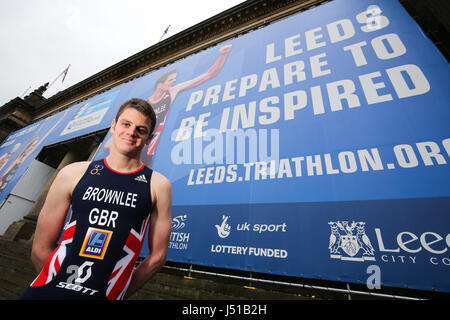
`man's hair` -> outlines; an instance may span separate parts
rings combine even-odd
[[[160,83],[164,83],[170,75],[174,73],[178,73],[178,71],[177,69],[173,69],[169,71],[160,76],[156,81],[155,85],[155,89],[156,89],[158,84]]]
[[[126,101],[120,106],[115,118],[116,123],[117,122],[120,116],[126,108],[132,108],[142,113],[146,116],[151,120],[151,126],[149,134],[151,134],[154,130],[156,123],[156,116],[154,111],[151,105],[146,101],[142,99],[138,98],[133,98],[131,99]]]

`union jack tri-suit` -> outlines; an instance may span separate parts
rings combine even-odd
[[[144,165],[139,170],[129,173],[120,173],[109,167],[105,159],[91,162],[87,170],[75,188],[72,195],[72,214],[65,226],[59,244],[48,258],[41,272],[20,297],[19,299],[104,299],[113,300],[122,299],[128,287],[136,260],[142,247],[149,221],[152,204],[150,185],[152,170]]]

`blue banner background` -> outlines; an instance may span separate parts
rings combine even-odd
[[[370,277],[368,266],[375,265],[380,268],[380,280],[383,285],[450,292],[450,245],[448,208],[450,199],[449,158],[450,117],[448,84],[449,78],[448,63],[397,1],[366,1],[338,0],[304,12],[197,54],[167,68],[177,68],[181,78],[185,69],[204,66],[188,74],[191,78],[213,63],[219,49],[226,45],[233,45],[224,67],[216,77],[178,96],[172,106],[153,161],[153,168],[169,177],[172,183],[174,228],[171,237],[168,259],[172,261],[301,277],[365,283]],[[289,165],[281,175],[278,167],[274,178],[255,174],[255,164],[236,163],[236,157],[230,165],[225,158],[228,150],[224,150],[222,161],[194,164],[195,142],[202,142],[201,152],[214,145],[215,139],[189,138],[191,156],[186,163],[174,163],[174,150],[181,150],[181,141],[176,141],[174,133],[188,117],[198,118],[209,111],[203,131],[219,128],[226,108],[230,108],[228,129],[236,106],[244,103],[247,116],[253,100],[256,104],[255,124],[249,127],[259,134],[259,129],[266,129],[270,141],[271,128],[279,130],[279,158]],[[341,110],[331,111],[331,103],[327,91],[328,85],[344,80],[353,83],[359,106],[351,108],[344,98]],[[373,32],[363,32],[356,16],[376,3],[390,24]],[[391,80],[386,70],[407,65],[417,67],[426,80],[422,81],[405,71],[400,72],[408,91],[422,86],[423,92],[402,98],[398,92],[399,80]],[[356,30],[353,37],[331,44],[326,26],[342,19],[349,19]],[[307,100],[305,108],[294,111],[292,120],[285,120],[284,94],[303,89]],[[383,36],[396,34],[406,51],[395,58],[380,59],[372,44],[373,39],[380,37],[388,55],[397,51]],[[304,62],[305,80],[283,85],[283,73],[285,65],[299,60]],[[268,106],[278,108],[280,118],[271,124],[258,124],[259,116],[274,116],[269,111],[261,112],[260,102],[267,97],[276,97]],[[324,46],[311,50],[305,48],[305,31],[317,28]],[[284,41],[297,34],[303,53],[289,57],[284,54]],[[280,85],[259,90],[264,71],[275,67]],[[362,48],[367,64],[357,67],[351,53],[343,47],[364,42]],[[313,114],[311,87],[320,86],[325,113]],[[313,78],[309,58],[322,54],[320,62],[326,61],[321,70],[330,70],[329,74]],[[371,78],[379,103],[368,102],[360,76]],[[257,84],[242,97],[238,96],[242,79],[251,74],[257,74]],[[221,86],[218,103],[204,103],[206,94],[216,86]],[[226,84],[233,80],[235,98],[224,101],[223,94]],[[274,56],[281,56],[278,61],[266,63],[266,49],[270,43],[274,43]],[[187,107],[197,91],[202,91],[202,99],[188,111]],[[220,170],[225,170],[225,179],[213,181]],[[295,161],[299,161],[301,176],[297,170]],[[142,256],[148,255],[148,248],[143,248]]]
[[[370,278],[369,266],[379,266],[381,285],[450,292],[450,220],[448,214],[450,198],[449,162],[450,147],[449,70],[447,61],[398,2],[390,0],[337,0],[298,14],[198,53],[94,97],[50,118],[42,130],[58,125],[29,159],[33,159],[42,146],[108,127],[121,103],[132,97],[147,99],[152,96],[157,79],[173,68],[179,70],[173,87],[191,82],[211,70],[223,50],[231,47],[224,63],[216,75],[178,92],[159,119],[164,123],[153,160],[145,154],[142,161],[169,178],[173,190],[172,227],[168,257],[171,261],[300,277],[364,283]],[[108,100],[108,110],[98,124],[60,136],[62,132],[86,103],[93,107],[103,98]],[[248,134],[244,149],[227,146],[226,136],[231,131],[219,132],[223,123],[228,130],[235,120],[235,133]],[[177,129],[188,127],[194,132],[196,124],[206,136],[176,140]],[[94,159],[104,158],[108,153],[109,133]],[[374,10],[374,5],[382,10],[367,15],[373,20],[361,20],[366,10]],[[12,181],[16,181],[29,164],[23,162]],[[286,76],[294,67],[304,79]],[[363,32],[374,20],[381,28]],[[34,132],[19,137],[25,142]],[[150,253],[146,244],[140,256]],[[350,48],[359,56],[358,66]],[[6,188],[1,194],[1,200],[10,192]],[[262,150],[265,144],[269,151],[266,158]],[[244,162],[237,159],[244,150]],[[271,159],[275,170],[270,172]],[[0,150],[10,150],[12,144]],[[235,156],[227,160],[233,150]]]

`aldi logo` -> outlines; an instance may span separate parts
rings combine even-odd
[[[103,259],[113,232],[108,230],[104,230],[90,227],[87,232],[81,249],[79,255],[81,256],[98,259]]]

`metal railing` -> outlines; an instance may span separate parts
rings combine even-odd
[[[347,282],[347,289],[343,289],[313,285],[303,284],[273,280],[250,277],[239,276],[222,273],[213,272],[197,270],[193,269],[193,265],[190,265],[189,269],[185,268],[169,266],[166,265],[162,268],[176,270],[178,271],[187,272],[189,277],[191,276],[191,273],[195,273],[200,274],[222,278],[227,278],[240,280],[244,281],[265,283],[273,285],[279,285],[289,287],[298,287],[308,289],[319,290],[342,293],[347,295],[349,300],[351,300],[351,295],[363,295],[381,298],[385,298],[405,300],[424,300],[426,299],[405,296],[389,294],[384,294],[380,293],[355,290],[350,289],[350,286]]]

